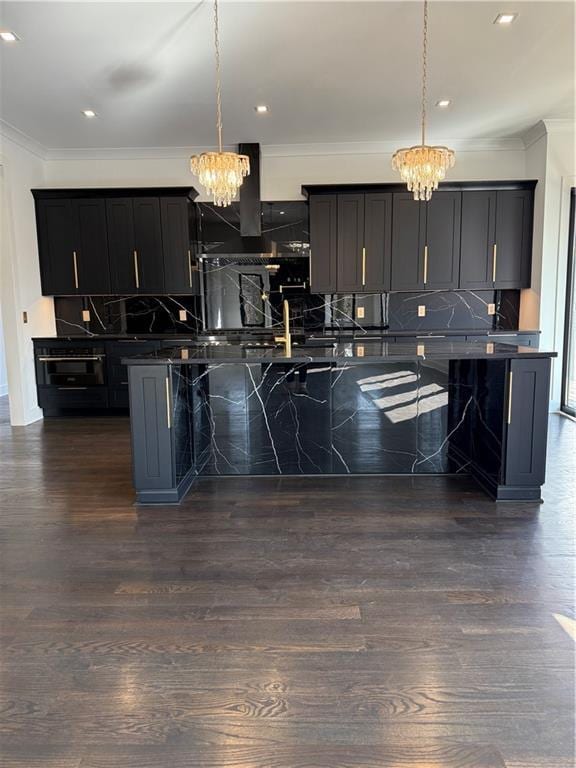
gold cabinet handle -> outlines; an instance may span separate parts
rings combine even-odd
[[[511,370],[509,374],[508,393],[508,405],[507,422],[510,426],[512,419],[512,407],[513,385],[513,373]]]
[[[362,287],[365,287],[366,283],[366,249],[364,246],[362,249]]]
[[[138,255],[136,250],[133,251],[134,268],[135,280],[136,288],[139,289],[140,285],[139,278],[139,274]]]
[[[424,247],[424,270],[423,281],[426,286],[427,281],[428,269],[428,247],[426,244]]]
[[[191,255],[191,251],[189,250],[187,251],[188,261],[189,281],[189,287],[192,287],[192,268]]]
[[[496,281],[497,258],[497,245],[495,242],[493,245],[493,259],[492,280],[494,284]]]
[[[166,398],[167,420],[167,425],[168,429],[171,429],[171,409],[170,390],[170,386],[169,379],[167,376],[165,379]]]
[[[77,259],[77,255],[76,251],[73,251],[73,262],[74,276],[75,288],[77,289],[79,288],[78,271]]]

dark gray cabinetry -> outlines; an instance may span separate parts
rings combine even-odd
[[[425,204],[414,201],[412,193],[395,193],[393,197],[392,238],[391,289],[395,291],[420,290],[425,288],[424,277],[424,256],[426,217]]]
[[[510,360],[508,375],[507,430],[503,484],[507,487],[499,491],[499,498],[515,498],[519,493],[526,499],[526,489],[533,489],[533,498],[540,499],[540,487],[544,482],[545,474],[550,374],[550,360],[543,358]]]
[[[363,292],[365,284],[365,257],[364,234],[364,195],[359,193],[354,195],[339,195],[337,206],[338,227],[337,248],[337,291],[347,293]]]
[[[337,195],[319,195],[310,197],[309,211],[310,215],[310,278],[312,291],[319,293],[331,293],[337,291]]]
[[[463,191],[461,248],[460,287],[469,290],[492,289],[516,289],[529,287],[531,274],[532,227],[533,221],[533,190],[523,190],[471,191]]]
[[[61,294],[104,293],[110,292],[105,206],[103,201],[96,198],[85,198],[80,200],[66,199],[41,199],[36,201],[36,214],[41,273],[42,291],[45,295]]]
[[[369,193],[365,195],[364,208],[364,243],[365,247],[363,276],[364,280],[363,290],[376,293],[390,290],[391,270],[391,246],[393,197],[391,193]]]
[[[446,290],[458,288],[459,274],[461,196],[460,192],[439,192],[434,193],[431,201],[425,203],[414,201],[412,194],[406,193],[394,193],[392,236],[392,290],[407,291],[427,289],[434,290]]]
[[[164,270],[164,285],[166,293],[187,294],[199,294],[199,276],[198,267],[195,257],[193,240],[195,228],[195,221],[191,215],[191,207],[186,199],[180,198],[162,197],[160,201]]]
[[[199,289],[197,272],[195,268],[195,212],[191,203],[197,193],[192,189],[165,188],[139,190],[32,190],[35,199],[42,291],[44,295],[95,295],[122,294],[197,293]]]
[[[110,254],[113,293],[162,293],[164,289],[164,281],[162,251],[162,236],[159,198],[113,198],[106,201],[108,221],[108,238]]]

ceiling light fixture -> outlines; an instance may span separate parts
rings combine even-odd
[[[222,148],[222,119],[220,63],[218,10],[218,0],[214,0],[214,39],[216,70],[216,123],[218,142],[218,152],[206,152],[199,155],[192,156],[190,162],[191,171],[199,177],[199,181],[213,197],[214,205],[222,207],[230,205],[243,181],[250,171],[250,165],[248,156],[232,152],[224,152]]]
[[[95,111],[91,109],[87,109],[82,111],[82,114],[87,118],[93,118],[97,117],[97,115]]]
[[[20,39],[14,32],[7,30],[2,30],[0,33],[0,38],[5,42],[15,42]]]
[[[436,106],[440,108],[446,108],[451,105],[451,100],[447,99],[442,99],[436,102]]]
[[[518,15],[517,13],[500,13],[496,18],[493,23],[501,25],[509,25],[514,22]]]
[[[392,159],[392,167],[399,172],[402,178],[407,184],[408,190],[413,192],[414,200],[431,200],[432,192],[438,188],[438,183],[444,179],[448,168],[454,167],[455,155],[453,151],[443,146],[428,146],[425,142],[426,112],[427,44],[428,18],[428,11],[427,0],[424,0],[423,33],[422,78],[422,95],[421,144],[416,146],[397,150]]]
[[[269,109],[267,105],[259,105],[255,106],[255,111],[259,114],[264,114],[268,113]]]

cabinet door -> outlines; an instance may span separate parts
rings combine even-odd
[[[145,293],[162,293],[164,289],[164,277],[160,207],[159,198],[137,198],[133,198],[135,248],[136,254],[136,267],[139,291]]]
[[[392,193],[372,193],[365,195],[364,210],[365,217],[364,232],[364,239],[366,264],[365,285],[364,290],[380,293],[390,290],[391,256],[392,210]]]
[[[37,227],[42,289],[43,295],[60,295],[73,294],[78,293],[74,258],[75,246],[75,231],[74,218],[71,201],[67,199],[61,200],[36,200]]]
[[[337,273],[337,289],[339,293],[353,293],[365,291],[364,222],[364,194],[340,194],[338,198],[338,233],[337,258],[338,262]]]
[[[76,251],[78,282],[78,292],[85,295],[110,293],[110,279],[105,200],[95,198],[93,199],[78,199],[72,201],[77,234]]]
[[[462,192],[462,215],[460,269],[459,288],[471,290],[493,289],[493,277],[496,212],[496,199],[497,193],[493,191],[466,191]]]
[[[165,288],[166,293],[181,294],[193,294],[198,293],[198,272],[191,248],[189,228],[189,204],[186,198],[165,197],[160,199]]]
[[[446,290],[458,288],[460,260],[461,197],[461,192],[439,192],[433,193],[431,200],[426,205],[426,221],[425,288],[433,290]]]
[[[108,232],[108,240],[110,263],[111,285],[113,294],[132,293],[137,293],[137,287],[133,207],[131,198],[108,198],[106,202],[106,209]]]
[[[422,290],[424,286],[425,205],[426,204],[414,200],[412,193],[393,193],[392,229],[391,289],[391,291],[403,291]]]
[[[315,195],[310,197],[309,207],[310,225],[310,271],[311,291],[318,293],[335,293],[337,289],[337,199],[336,195]]]
[[[509,190],[497,191],[496,218],[496,233],[495,240],[497,247],[495,277],[495,288],[526,288],[530,286],[531,270],[532,224],[532,210],[533,192],[524,190],[515,191]]]

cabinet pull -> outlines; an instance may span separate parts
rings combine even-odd
[[[512,419],[512,406],[513,384],[513,373],[511,370],[509,374],[508,395],[508,405],[507,422],[510,426]]]
[[[168,429],[171,429],[171,415],[170,392],[170,388],[169,379],[167,376],[165,379],[166,398],[167,416],[167,425]]]
[[[73,251],[73,262],[74,276],[75,288],[78,289],[79,287],[78,274],[77,259],[77,255],[76,251]]]
[[[362,287],[365,287],[366,283],[366,249],[364,246],[362,249]]]
[[[428,266],[428,247],[426,244],[424,247],[424,273],[423,280],[425,286],[427,282]]]
[[[133,251],[134,268],[135,280],[136,287],[138,290],[140,286],[139,279],[139,272],[138,259],[138,255],[136,250]]]
[[[191,251],[189,250],[187,251],[188,261],[189,281],[189,286],[191,289],[192,285],[192,270],[191,255]]]
[[[493,259],[492,280],[494,284],[496,281],[497,258],[497,245],[495,242],[493,245]]]

